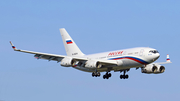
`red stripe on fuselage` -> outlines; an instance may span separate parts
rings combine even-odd
[[[118,60],[125,59],[129,59],[137,62],[142,64],[146,64],[144,63],[143,62],[133,58],[127,57],[124,58],[120,58],[114,59],[112,60]]]

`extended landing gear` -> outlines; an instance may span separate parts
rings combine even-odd
[[[104,76],[103,74],[103,79],[109,79],[110,76],[111,78],[111,73],[109,73],[107,72]]]
[[[92,75],[92,77],[96,76],[94,77],[100,77],[100,72],[93,72]]]
[[[126,71],[130,71],[128,70],[123,70],[123,75],[120,75],[120,79],[128,79],[129,77],[129,75],[125,75]],[[122,72],[121,70],[120,72]]]
[[[127,75],[120,75],[120,79],[128,79],[129,76]]]

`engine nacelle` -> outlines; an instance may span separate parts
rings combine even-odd
[[[117,66],[123,66],[123,61],[121,60],[117,60]]]
[[[161,65],[156,65],[158,69],[157,70],[155,73],[157,74],[162,73],[165,71],[165,67]]]
[[[158,67],[153,64],[151,64],[147,65],[145,66],[147,67],[141,68],[141,72],[144,73],[148,73],[146,74],[152,73],[156,73],[158,69]]]
[[[73,58],[67,57],[66,57],[62,59],[60,65],[65,67],[69,67],[74,66],[77,61],[73,60]]]
[[[97,61],[92,60],[88,60],[85,64],[85,67],[88,68],[101,68],[102,66],[102,64],[101,64]]]

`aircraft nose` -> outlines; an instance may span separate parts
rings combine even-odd
[[[154,56],[154,61],[156,61],[160,56],[159,52],[158,54],[157,52]]]

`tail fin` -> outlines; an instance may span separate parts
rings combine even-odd
[[[67,55],[68,56],[83,56],[84,55],[73,40],[69,35],[65,29],[66,28],[63,28],[59,29],[61,34],[64,45]]]

